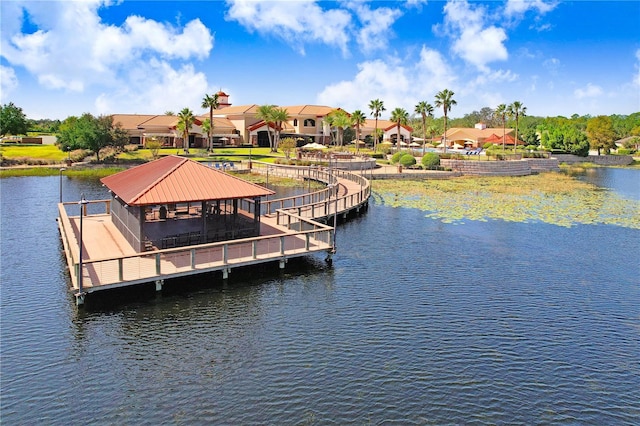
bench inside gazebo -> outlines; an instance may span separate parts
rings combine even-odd
[[[271,190],[182,157],[171,155],[101,179],[102,183],[108,188],[111,194],[111,217],[114,224],[132,246],[139,252],[155,249],[161,249],[258,236],[260,232],[260,201],[262,197],[274,194]],[[250,200],[253,207],[250,211],[241,209],[240,200]]]

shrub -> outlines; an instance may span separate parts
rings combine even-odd
[[[632,150],[623,148],[619,148],[617,151],[617,154],[620,155],[628,155],[632,153]]]
[[[403,167],[408,167],[412,166],[416,164],[416,160],[414,156],[412,154],[406,153],[400,157],[399,162]]]
[[[487,143],[486,144],[485,143],[483,147],[486,151],[487,150],[495,146],[493,143]]]
[[[391,163],[394,164],[398,163],[403,155],[405,155],[405,153],[401,152],[395,152],[391,158]]]
[[[437,154],[433,152],[428,152],[423,156],[421,162],[423,167],[430,169],[432,169],[440,165],[440,156]]]
[[[375,152],[377,153],[370,154],[371,158],[376,159],[384,159],[385,157],[386,156],[382,153]]]

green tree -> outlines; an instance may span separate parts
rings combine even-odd
[[[275,151],[277,151],[280,139],[280,137],[283,127],[284,123],[289,119],[288,111],[284,108],[275,108],[272,115],[272,119],[275,125],[275,130],[274,147]]]
[[[296,141],[294,138],[290,137],[284,137],[279,143],[279,147],[283,152],[285,154],[285,158],[288,160],[290,159],[290,155],[293,150],[295,150],[296,146]]]
[[[601,150],[604,150],[605,154],[609,154],[611,149],[615,147],[615,132],[613,126],[613,122],[611,118],[607,116],[601,115],[588,120],[586,130],[589,142],[592,149],[597,149],[599,155],[601,155]]]
[[[503,146],[503,151],[505,150],[506,138],[506,124],[507,110],[507,106],[504,104],[499,104],[494,113],[496,117],[500,122],[502,124],[503,130],[503,140],[502,138]]]
[[[100,160],[100,152],[103,148],[111,146],[117,149],[122,149],[128,140],[128,136],[121,126],[113,126],[113,116],[103,116],[95,117],[89,113],[85,113],[80,118],[73,116],[69,117],[61,123],[58,135],[58,143],[63,151],[68,151],[76,149],[86,149],[91,151],[96,154],[96,158],[99,163]]]
[[[26,116],[23,112],[22,108],[16,106],[11,102],[0,107],[0,136],[11,135],[26,135],[28,128],[28,122]]]
[[[202,101],[201,108],[208,108],[209,112],[209,123],[210,123],[207,134],[208,134],[208,138],[209,142],[208,146],[208,150],[211,150],[213,146],[213,130],[214,126],[213,117],[213,111],[219,107],[219,96],[217,93],[211,96],[206,93]]]
[[[360,131],[361,127],[366,121],[366,117],[364,113],[360,110],[355,110],[351,116],[351,122],[355,128],[356,134],[356,152],[360,151],[359,150],[360,140]]]
[[[110,145],[115,148],[119,152],[123,152],[125,145],[129,143],[130,139],[129,135],[125,129],[123,128],[121,123],[113,124],[113,116],[108,116],[108,121],[110,137]]]
[[[401,108],[395,108],[391,114],[391,119],[396,125],[397,132],[396,143],[396,150],[399,151],[400,149],[401,136],[400,133],[401,126],[408,124],[409,115],[407,111]]]
[[[269,129],[274,125],[273,117],[274,111],[276,107],[274,105],[270,105],[262,105],[257,108],[257,118],[263,120],[267,126],[267,133],[269,141],[270,148],[273,153],[275,149],[274,144],[275,134],[273,138]]]
[[[150,138],[145,140],[145,147],[150,150],[150,151],[154,160],[158,158],[159,151],[162,146],[162,144],[156,137],[152,137]]]
[[[193,113],[190,109],[185,107],[178,114],[178,118],[177,129],[182,133],[183,141],[183,145],[184,153],[187,154],[189,153],[189,136],[191,127],[195,121],[195,117]]]
[[[331,127],[336,128],[337,132],[337,145],[342,146],[343,142],[344,130],[352,125],[351,119],[345,110],[337,109],[327,115],[327,120]]]
[[[455,93],[449,89],[445,89],[437,93],[435,97],[435,107],[443,107],[444,117],[444,152],[446,152],[447,144],[447,134],[446,136],[447,128],[447,115],[453,105],[457,105],[457,102],[453,98]]]
[[[371,111],[371,115],[375,118],[374,141],[374,151],[376,150],[379,141],[378,136],[378,118],[381,116],[382,112],[386,110],[384,106],[384,102],[379,99],[374,99],[376,100],[371,100],[368,106]]]
[[[426,120],[427,122],[427,117],[433,117],[433,113],[434,109],[432,105],[425,101],[420,101],[415,107],[415,113],[420,114],[422,119],[423,141],[423,156],[425,153],[425,149],[427,129]]]
[[[518,101],[514,101],[511,105],[508,106],[508,112],[507,112],[509,116],[515,119],[516,125],[516,129],[514,145],[514,154],[516,151],[518,140],[518,130],[519,118],[526,116],[526,107],[524,107],[522,103]]]

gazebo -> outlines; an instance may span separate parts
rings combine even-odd
[[[260,201],[262,197],[274,194],[271,190],[182,157],[171,155],[121,172],[101,179],[112,195],[110,212],[113,223],[135,250],[140,252],[157,248],[161,249],[258,236],[260,232]],[[244,205],[253,207],[248,210],[241,208],[240,200],[249,200]]]

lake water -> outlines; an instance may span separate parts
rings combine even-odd
[[[162,295],[156,296],[152,286],[88,300],[87,308],[78,310],[70,294],[55,220],[59,178],[3,178],[1,185],[0,327],[1,339],[1,421],[5,424],[373,424],[638,424],[640,417],[640,231],[621,227],[584,225],[568,228],[539,223],[473,222],[455,226],[425,217],[423,211],[372,204],[366,214],[340,226],[337,236],[338,251],[330,268],[320,256],[289,262],[282,273],[275,265],[247,270],[233,270],[226,285],[218,275],[168,283]],[[638,195],[639,170],[600,169],[587,179],[633,197]],[[107,198],[104,188],[94,183],[63,178],[64,200]]]

